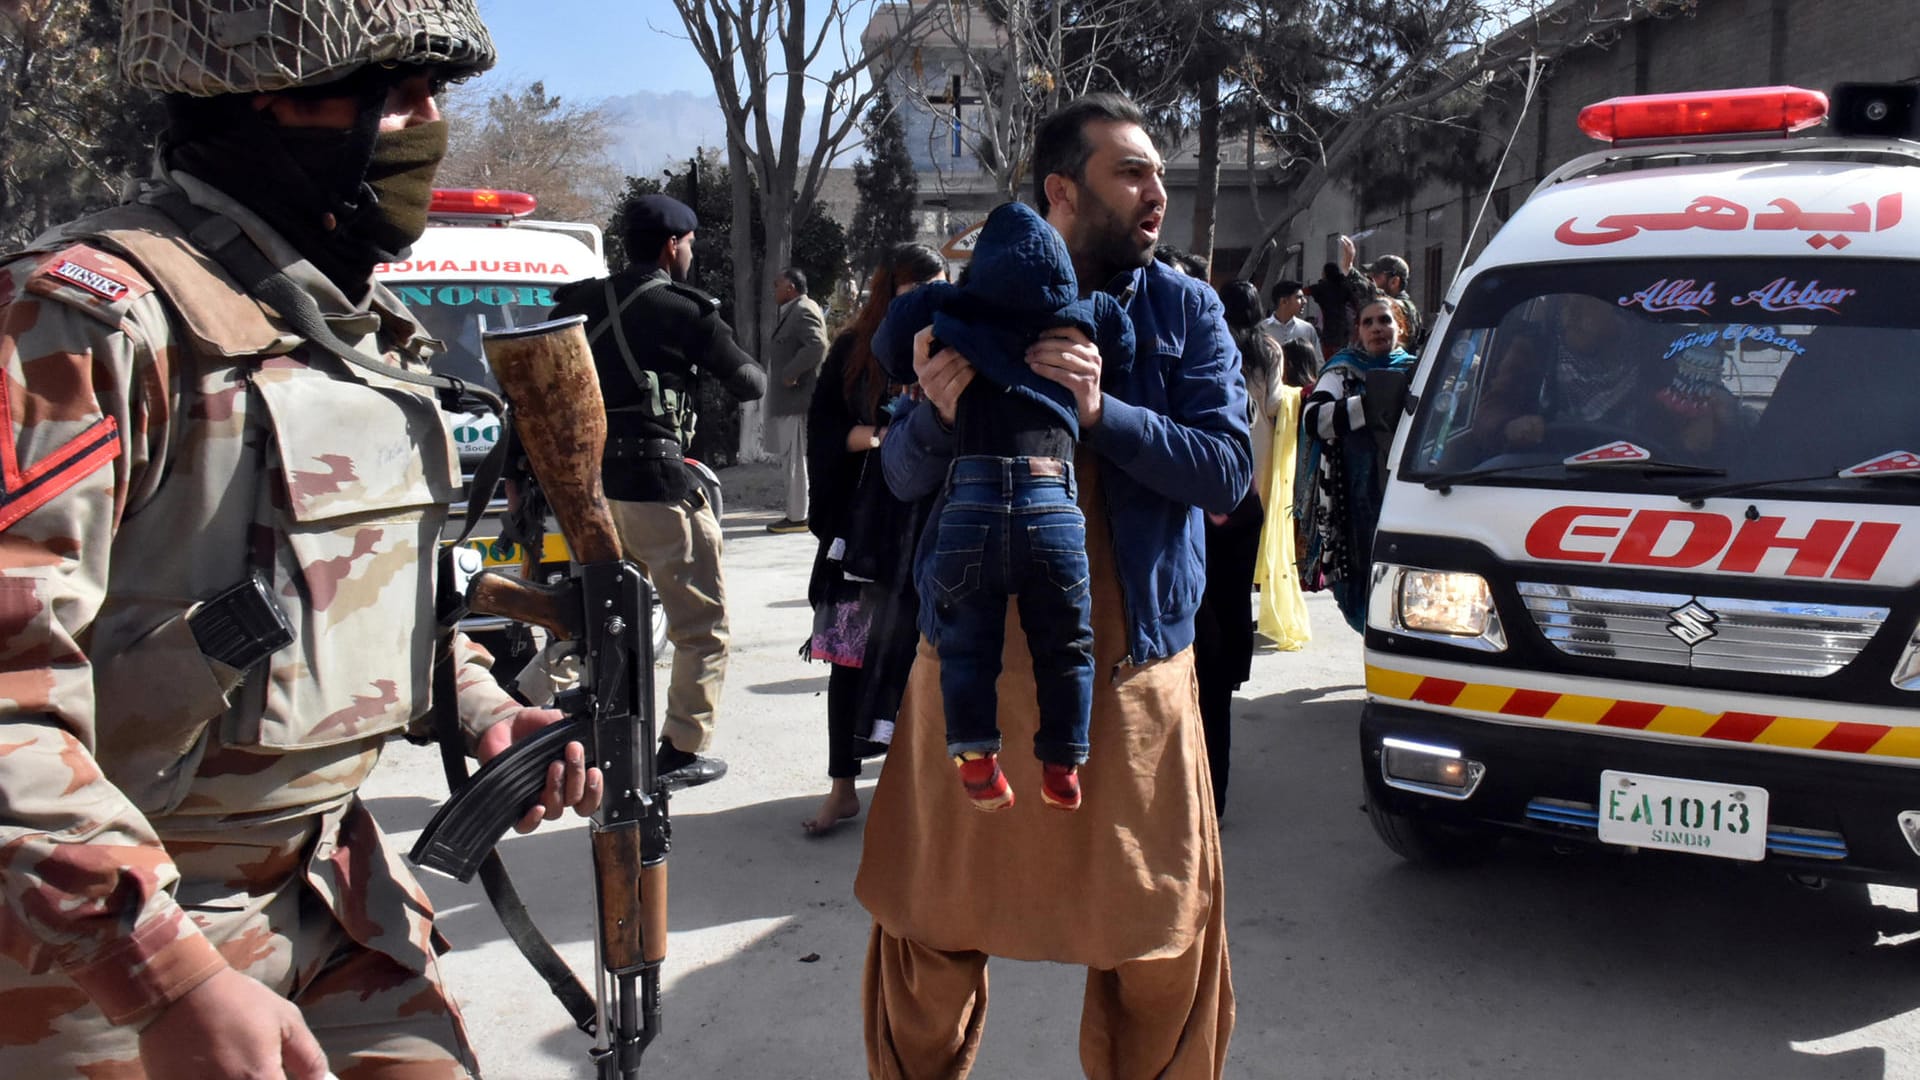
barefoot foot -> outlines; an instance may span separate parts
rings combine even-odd
[[[801,822],[806,835],[817,837],[825,835],[834,829],[842,822],[859,815],[861,808],[859,797],[850,789],[843,793],[837,789],[826,796],[814,816]]]

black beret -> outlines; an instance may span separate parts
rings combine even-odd
[[[682,202],[663,194],[647,194],[635,199],[627,211],[627,227],[630,232],[661,232],[675,236],[695,231],[698,226],[697,216],[693,210]]]

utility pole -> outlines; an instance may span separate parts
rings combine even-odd
[[[688,204],[698,218],[699,213],[700,193],[700,168],[704,147],[697,147],[690,163],[687,176]],[[697,243],[694,248],[693,260],[689,272],[689,282],[697,286],[700,280],[700,262]]]

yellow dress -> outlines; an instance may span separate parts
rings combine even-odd
[[[1260,590],[1256,614],[1259,633],[1276,643],[1281,650],[1298,651],[1310,641],[1310,622],[1296,567],[1294,504],[1294,477],[1297,458],[1301,389],[1283,385],[1268,458],[1259,476],[1266,513],[1254,579]]]

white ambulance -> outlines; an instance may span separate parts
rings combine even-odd
[[[1361,732],[1368,812],[1382,839],[1408,859],[1449,863],[1487,854],[1501,836],[1766,863],[1800,876],[1920,882],[1920,350],[1920,142],[1914,142],[1915,88],[1846,86],[1827,96],[1792,87],[1619,98],[1583,110],[1580,127],[1609,146],[1550,174],[1452,288],[1405,400],[1375,546],[1366,641],[1368,699]],[[1796,136],[1828,119],[1829,133]]]

